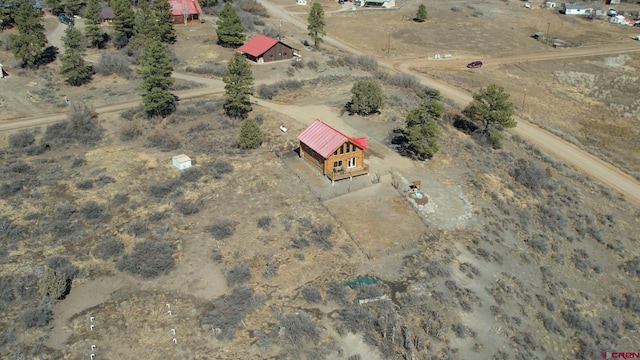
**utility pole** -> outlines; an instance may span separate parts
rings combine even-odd
[[[550,24],[551,26],[550,22],[548,22],[548,26],[547,30],[546,37],[550,37],[550,32],[549,34],[550,30]]]
[[[523,114],[525,112],[525,108],[526,94],[526,85],[525,83],[523,95],[522,108],[521,110]]]
[[[388,34],[387,50],[387,56],[389,56],[390,52],[390,34],[391,36],[390,30]]]

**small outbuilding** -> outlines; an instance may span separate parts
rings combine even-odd
[[[352,138],[346,135],[320,120],[317,119],[297,136],[300,143],[299,155],[319,170],[333,182],[347,178],[351,179],[356,176],[365,175],[369,175],[369,166],[364,163],[365,151],[368,147],[366,138]]]
[[[112,7],[105,7],[101,9],[99,16],[99,20],[102,24],[103,23],[111,24],[114,18],[114,14],[113,9]]]
[[[171,6],[171,10],[174,24],[182,24],[186,25],[190,22],[199,22],[199,16],[202,12],[201,7],[198,0],[168,0]]]
[[[361,1],[361,4],[366,7],[375,7],[388,8],[392,8],[396,6],[395,1],[396,0],[363,0],[365,1]]]
[[[172,157],[172,161],[173,165],[180,170],[183,170],[191,167],[192,166],[190,157],[184,154],[183,154]]]
[[[296,4],[299,5],[307,5],[307,0],[296,0]]]
[[[246,56],[248,59],[257,63],[261,63],[274,61],[291,59],[295,56],[298,56],[295,49],[276,39],[271,38],[261,34],[256,35],[237,49]]]

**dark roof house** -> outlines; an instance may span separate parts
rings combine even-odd
[[[102,8],[98,17],[101,22],[110,22],[113,20],[114,16],[113,8],[111,7],[105,7],[103,8]]]
[[[297,55],[294,49],[278,40],[259,34],[257,34],[237,49],[241,52],[250,60],[259,63],[290,59]]]
[[[365,150],[369,148],[365,137],[356,138],[352,138],[346,135],[320,120],[317,119],[299,134],[297,138],[300,143],[299,152],[299,156],[307,160],[310,164],[314,166],[333,181],[354,177],[361,175],[368,175],[369,171],[369,166],[364,163]]]

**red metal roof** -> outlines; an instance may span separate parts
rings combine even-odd
[[[177,16],[186,14],[190,15],[199,14],[201,13],[201,8],[199,4],[198,0],[168,0],[172,8],[172,15]]]
[[[365,137],[354,139],[350,138],[334,128],[318,119],[317,119],[298,135],[297,139],[308,146],[326,159],[337,149],[343,144],[348,141],[363,149],[367,149],[368,148]]]
[[[263,54],[273,46],[278,43],[278,40],[266,36],[264,35],[258,34],[238,48],[239,51],[246,53],[252,56],[257,57]]]

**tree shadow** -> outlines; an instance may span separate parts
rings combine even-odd
[[[51,63],[55,61],[59,52],[58,48],[54,46],[50,46],[46,48],[45,48],[40,57],[38,61],[38,66],[42,65],[46,65]]]

